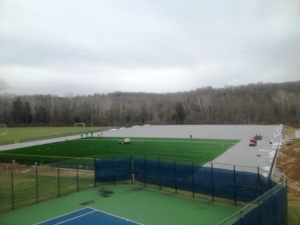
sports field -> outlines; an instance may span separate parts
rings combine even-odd
[[[17,127],[19,128],[11,127],[0,127],[0,143],[6,141],[14,141],[14,143],[19,143],[21,138],[22,139],[39,138],[47,137],[51,138],[60,137],[65,135],[69,135],[82,133],[85,134],[86,132],[97,131],[99,132],[108,129],[107,127]]]
[[[98,155],[104,156],[115,155],[128,155],[132,154],[137,155],[143,155],[166,158],[174,158],[184,160],[194,160],[200,163],[205,163],[214,159],[231,147],[236,144],[239,140],[202,139],[184,138],[131,138],[129,144],[123,144],[124,138],[118,137],[86,137],[78,139],[65,141],[35,146],[33,146],[0,152],[0,156],[3,161],[10,162],[13,158],[16,162],[31,163],[49,163],[71,159],[87,157]]]

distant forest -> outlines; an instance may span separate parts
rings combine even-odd
[[[162,94],[152,93],[139,93],[117,92],[106,94],[97,94],[85,96],[68,94],[63,97],[52,95],[28,95],[0,94],[0,123],[4,123],[9,126],[73,126],[73,124],[83,122],[90,126],[128,126],[148,124],[277,124],[281,123],[285,124],[300,125],[300,80],[295,82],[275,83],[260,83],[236,86],[227,86],[220,88],[204,87],[186,92],[166,93]]]

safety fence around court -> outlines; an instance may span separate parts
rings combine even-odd
[[[9,164],[4,164],[1,166],[0,177],[0,213],[3,212],[20,208],[26,206],[62,196],[84,189],[95,186],[94,159],[92,158],[72,160],[46,165],[26,165],[18,164],[13,162]]]
[[[287,225],[287,208],[286,183],[284,178],[277,177],[273,180],[274,176],[270,176],[267,171],[258,168],[212,163],[208,166],[199,166],[195,160],[190,162],[174,159],[170,159],[136,156],[132,156],[128,158],[98,159],[95,160],[95,173],[97,185],[106,184],[110,182],[117,184],[121,182],[129,182],[147,187],[154,188],[165,191],[197,197],[228,204],[244,206],[241,211],[237,209],[236,213],[219,224],[234,224],[238,225],[243,224],[274,225]]]
[[[114,157],[106,155],[67,161],[46,165],[35,165],[27,166],[7,164],[7,168],[2,168],[0,175],[0,212],[8,211],[65,195],[91,187],[104,186],[102,185],[132,184],[188,196],[239,206],[236,213],[219,224],[254,224],[249,221],[256,221],[256,224],[263,225],[274,224],[287,225],[287,201],[285,179],[277,177],[274,181],[265,170],[259,168],[211,163],[204,166],[199,162],[139,155],[118,155]]]

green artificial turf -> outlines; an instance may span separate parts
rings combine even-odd
[[[168,158],[174,158],[184,160],[193,160],[205,163],[211,161],[231,147],[236,144],[239,140],[200,139],[154,138],[131,138],[130,144],[120,144],[119,141],[123,141],[124,138],[87,137],[85,138],[35,146],[0,152],[0,158],[8,158],[18,160],[23,160],[27,159],[39,161],[50,162],[64,161],[69,159],[87,157],[97,155],[97,156],[128,155],[132,154],[137,155],[143,155]]]

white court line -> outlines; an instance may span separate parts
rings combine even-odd
[[[51,218],[51,219],[40,222],[36,224],[33,225],[37,225],[50,221],[64,216],[77,212],[87,209],[89,209],[93,211],[96,210],[90,207],[86,207],[84,208],[70,212],[70,213],[63,214],[59,216]]]
[[[130,220],[127,219],[116,215],[105,212],[100,210],[94,209],[94,210],[99,212],[105,214],[118,218],[119,218],[126,221],[134,223],[139,225],[143,225],[143,224]]]
[[[73,217],[69,219],[63,221],[55,224],[56,225],[62,224],[66,222],[71,221],[78,218],[88,215],[92,213],[98,212],[96,211],[92,211],[75,217]]]
[[[46,220],[34,225],[37,225],[48,222],[52,220],[57,219],[61,217],[66,216],[75,212],[78,212],[87,209],[93,210],[91,211],[78,216],[74,217],[71,218],[54,224],[55,225],[63,224],[63,223],[74,220],[75,219],[88,215],[93,213],[98,212],[111,216],[124,220],[130,222],[134,223],[138,225],[143,225],[143,224],[130,220],[127,219],[116,215],[112,214],[96,209],[95,209],[91,207],[87,207],[85,208],[68,213],[57,217],[52,218],[48,220]]]

